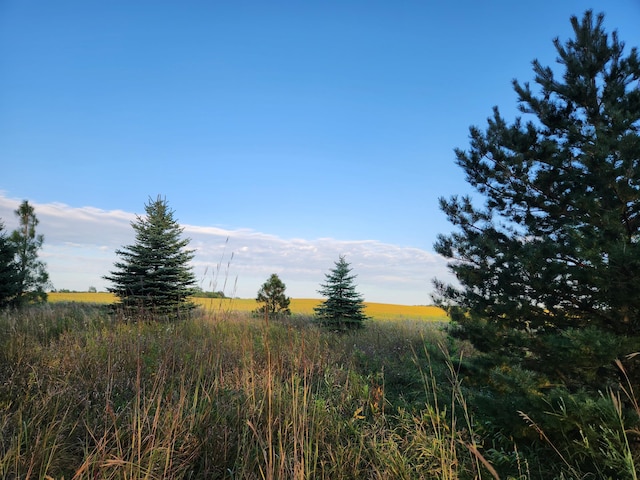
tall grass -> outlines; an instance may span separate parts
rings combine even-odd
[[[0,314],[0,478],[131,479],[349,479],[498,478],[498,473],[484,458],[483,440],[477,432],[471,407],[466,403],[457,366],[461,357],[470,353],[468,345],[450,345],[436,324],[421,322],[372,322],[366,330],[337,336],[317,329],[312,322],[300,317],[284,322],[265,323],[248,315],[226,312],[222,319],[210,312],[176,323],[120,323],[96,305],[59,304]]]

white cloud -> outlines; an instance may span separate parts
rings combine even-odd
[[[339,240],[330,238],[306,239],[284,239],[277,236],[247,229],[229,230],[216,227],[184,225],[184,234],[191,239],[190,248],[195,249],[194,270],[202,288],[220,290],[245,298],[253,298],[260,286],[271,273],[277,273],[286,284],[288,295],[298,298],[318,298],[317,290],[339,255],[345,255],[357,277],[358,291],[362,293],[367,301],[406,304],[423,304],[431,302],[431,281],[434,277],[451,281],[452,277],[446,268],[446,261],[437,254],[416,248],[393,245],[370,240]],[[33,203],[39,222],[38,231],[46,236],[41,256],[46,261],[54,287],[81,290],[94,286],[100,290],[108,285],[101,277],[111,270],[116,259],[115,250],[134,241],[134,233],[130,223],[136,218],[136,214],[116,210],[108,211],[90,207],[72,207],[59,203],[41,204]],[[0,216],[8,232],[17,226],[14,212],[21,200],[9,198],[0,193]]]

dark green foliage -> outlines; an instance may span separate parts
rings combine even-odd
[[[119,298],[123,309],[140,313],[176,314],[195,307],[188,299],[194,292],[195,279],[189,264],[195,254],[186,248],[190,240],[181,238],[183,230],[174,218],[174,212],[170,209],[166,200],[159,197],[145,205],[146,217],[138,217],[132,224],[136,234],[136,242],[115,252],[122,259],[114,264],[115,269],[105,278],[114,284],[108,290]]]
[[[279,316],[292,314],[289,308],[290,302],[290,298],[285,295],[286,286],[275,272],[269,278],[261,287],[257,294],[256,302],[263,304],[257,308],[256,313],[267,318],[273,318]]]
[[[520,111],[532,119],[507,122],[496,107],[485,131],[472,126],[470,150],[456,150],[457,162],[485,203],[466,197],[440,200],[441,207],[458,231],[440,236],[434,248],[452,261],[449,266],[459,280],[459,287],[436,282],[439,303],[448,309],[453,321],[452,335],[471,341],[482,354],[463,366],[471,404],[485,436],[509,440],[496,443],[496,451],[517,441],[521,452],[534,452],[537,458],[552,445],[563,445],[562,455],[583,474],[622,478],[615,459],[602,457],[620,446],[624,433],[619,425],[638,426],[637,416],[622,410],[616,419],[600,395],[620,388],[621,374],[614,361],[622,360],[633,385],[640,384],[639,357],[630,356],[640,343],[640,62],[635,48],[626,53],[615,32],[609,36],[603,29],[603,16],[587,11],[582,19],[571,17],[575,38],[564,43],[553,41],[558,54],[559,72],[533,61],[536,89],[514,80]]]
[[[15,249],[3,232],[4,226],[0,221],[0,308],[7,306],[13,301],[18,293],[19,288],[17,267],[15,261]]]
[[[47,301],[47,294],[45,290],[50,287],[49,276],[46,270],[46,264],[38,258],[38,252],[44,243],[44,236],[36,233],[36,227],[39,222],[35,214],[34,208],[25,199],[14,213],[19,218],[19,228],[13,231],[8,241],[15,253],[15,265],[17,273],[17,292],[12,302],[15,306],[21,306],[31,303],[38,303]]]
[[[327,299],[314,310],[319,322],[323,325],[333,329],[342,330],[361,328],[368,317],[363,313],[364,307],[363,298],[356,290],[354,282],[356,275],[350,275],[351,269],[349,264],[341,254],[330,273],[325,275],[326,281],[318,292]]]
[[[551,68],[532,62],[538,93],[528,85],[513,81],[521,113],[535,117],[527,123],[519,118],[509,125],[496,108],[485,132],[472,126],[470,150],[456,150],[457,162],[467,174],[467,180],[486,199],[482,208],[469,198],[441,199],[441,207],[459,231],[439,238],[435,246],[437,252],[454,261],[449,265],[461,284],[461,289],[438,284],[441,303],[461,307],[457,320],[463,332],[480,350],[506,356],[530,369],[544,371],[552,380],[574,388],[585,385],[600,389],[608,383],[611,361],[630,353],[629,345],[615,338],[640,338],[640,207],[640,62],[635,48],[627,56],[615,32],[610,37],[602,28],[603,18],[588,11],[582,20],[571,18],[575,38],[563,44],[554,40],[561,72],[558,78]],[[590,338],[604,340],[575,347],[587,338],[576,339],[576,332],[588,328]],[[558,355],[569,361],[582,363],[579,368],[566,368],[558,363]]]

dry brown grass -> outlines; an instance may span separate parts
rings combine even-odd
[[[373,344],[390,359],[412,365],[409,349],[396,350],[396,345],[423,344],[422,333],[427,329],[434,339],[443,336],[437,327],[425,322],[396,330],[391,322],[380,322],[351,336],[334,336],[314,327],[312,323],[266,325],[259,319],[236,313],[219,322],[209,311],[176,324],[150,322],[114,323],[105,310],[89,304],[54,303],[25,311],[0,313],[0,331],[12,334],[0,337],[0,458],[0,478],[147,479],[346,479],[435,478],[432,459],[441,449],[432,446],[443,441],[432,433],[432,421],[448,421],[443,418],[430,419],[431,412],[397,414],[388,404],[384,374],[393,375],[392,371],[367,368],[367,347]],[[456,461],[472,467],[468,456],[455,456]]]

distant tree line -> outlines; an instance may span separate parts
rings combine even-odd
[[[86,290],[82,290],[68,289],[63,288],[59,289],[52,288],[50,291],[53,293],[97,293],[97,289],[95,287],[91,286]]]
[[[212,298],[216,299],[221,298],[228,298],[223,291],[205,291],[200,287],[194,287],[193,292],[193,297],[198,298]]]

